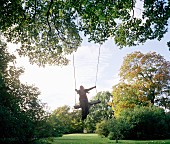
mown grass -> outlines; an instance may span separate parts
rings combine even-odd
[[[69,135],[65,135],[62,137],[55,138],[52,144],[111,144],[116,143],[115,140],[110,140],[107,138],[102,138],[96,134],[67,134]],[[119,143],[124,144],[145,144],[143,143],[148,144],[170,144],[170,140],[149,140],[145,141],[141,140],[135,141],[137,140],[119,140]]]

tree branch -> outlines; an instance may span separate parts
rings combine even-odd
[[[132,6],[133,16],[132,16],[134,19],[134,4],[133,0],[132,1]]]
[[[51,0],[50,3],[48,10],[46,14],[47,18],[47,22],[50,30],[48,31],[51,32],[51,28],[49,20],[50,10],[53,3],[53,0]]]
[[[35,22],[36,11],[37,5],[37,0],[33,1],[35,2],[34,8],[35,12],[33,17]]]

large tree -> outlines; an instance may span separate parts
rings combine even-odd
[[[23,72],[23,68],[18,68],[12,63],[15,63],[15,56],[8,53],[6,49],[7,49],[5,44],[1,42],[0,47],[0,87],[0,123],[1,127],[0,128],[0,143],[27,143],[38,138],[42,137],[41,133],[45,131],[46,130],[42,128],[46,122],[48,115],[44,108],[44,104],[38,99],[38,97],[40,93],[36,87],[27,85],[20,82],[19,77]],[[48,135],[47,133],[46,136]]]
[[[121,107],[130,107],[136,105],[145,105],[149,102],[152,104],[157,104],[166,108],[168,108],[169,102],[170,102],[169,98],[170,94],[170,62],[165,60],[161,55],[154,53],[156,52],[151,52],[144,54],[140,52],[134,52],[130,54],[129,54],[125,57],[122,65],[120,69],[120,76],[121,82],[117,85],[113,87],[113,103],[115,103],[113,108],[118,108],[121,104]],[[162,102],[163,99],[167,101]]]
[[[31,62],[35,62],[40,65],[43,65],[47,63],[52,64],[67,64],[68,62],[65,56],[66,55],[71,53],[77,49],[81,42],[80,32],[88,36],[89,41],[93,41],[96,43],[103,43],[110,37],[114,38],[116,44],[120,47],[137,45],[137,44],[146,42],[149,38],[150,40],[155,39],[161,40],[168,30],[168,22],[170,15],[170,4],[169,0],[145,0],[141,1],[137,0],[86,0],[49,0],[51,1],[43,0],[2,0],[0,8],[1,15],[0,16],[0,32],[6,37],[8,41],[16,43],[20,42],[22,47],[18,50],[20,54],[29,56]],[[137,11],[140,11],[140,16],[136,16]],[[140,3],[140,7],[136,6],[139,1]],[[168,44],[170,47],[170,42]]]

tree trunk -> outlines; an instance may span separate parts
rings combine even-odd
[[[118,139],[116,137],[116,143],[118,143]]]

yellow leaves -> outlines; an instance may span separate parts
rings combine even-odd
[[[142,67],[138,66],[136,72],[139,73],[141,72],[141,68]]]
[[[142,60],[141,58],[140,62],[142,65],[146,62],[147,58],[145,55],[143,58],[142,56]]]
[[[139,96],[138,98],[141,103],[142,101],[142,103],[147,101],[148,100],[146,96]]]
[[[112,102],[108,102],[107,104],[108,106],[112,106]]]
[[[122,101],[120,102],[119,103],[119,104],[113,106],[112,109],[113,107],[115,117],[118,117],[121,111],[128,108],[133,108],[137,105],[133,103],[131,103],[128,101]]]
[[[142,105],[144,103],[149,103],[147,102],[148,100],[146,96],[141,88],[142,87],[142,83],[140,84],[141,83],[132,84],[120,83],[114,87],[113,88],[113,93],[112,91],[113,99],[111,103],[112,109],[113,109],[116,116],[119,116],[119,113],[124,109],[129,108],[133,108],[137,105]],[[149,88],[149,85],[148,86]]]
[[[166,79],[164,74],[156,74],[154,78],[156,80],[164,81],[162,80]]]

